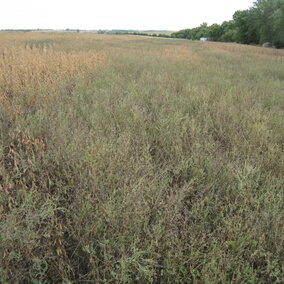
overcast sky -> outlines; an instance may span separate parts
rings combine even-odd
[[[33,29],[42,28],[61,29],[71,28],[86,29],[134,29],[145,30],[149,29],[162,30],[176,30],[194,27],[204,22],[211,23],[221,23],[225,20],[230,20],[234,12],[238,10],[246,9],[253,4],[254,0],[177,0],[173,1],[161,0],[119,0],[43,0],[0,0],[0,29]]]

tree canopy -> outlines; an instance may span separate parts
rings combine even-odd
[[[198,40],[202,37],[209,37],[211,41],[233,42],[237,42],[245,44],[262,44],[265,42],[270,42],[274,46],[278,48],[284,48],[284,0],[257,0],[252,7],[246,10],[236,11],[233,16],[233,20],[229,21],[224,21],[221,25],[217,24],[210,25],[204,23],[197,27],[190,29],[186,29],[173,33],[171,37],[194,40]]]

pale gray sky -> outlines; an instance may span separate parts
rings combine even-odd
[[[145,30],[149,29],[164,30],[177,30],[194,27],[204,22],[210,23],[220,23],[226,20],[230,20],[235,11],[245,9],[253,5],[254,0],[177,0],[173,1],[157,0],[145,0],[141,1],[129,0],[102,0],[100,1],[94,0],[0,0],[0,29],[31,29],[41,28],[62,29],[70,28],[87,29],[134,29]]]

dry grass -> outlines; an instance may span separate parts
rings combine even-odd
[[[283,283],[284,242],[283,189],[284,141],[283,52],[231,44],[200,43],[185,41],[128,36],[112,36],[84,34],[0,33],[0,139],[0,283],[76,283],[80,282],[107,283]]]
[[[4,48],[0,50],[1,55],[0,64],[1,93],[8,96],[12,94],[18,95],[30,88],[30,91],[40,92],[38,91],[52,88],[49,92],[54,92],[58,84],[63,81],[74,80],[75,76],[79,76],[83,73],[94,73],[102,64],[106,63],[107,55],[103,52],[81,52],[67,53],[63,51],[54,51],[51,45],[44,44],[38,48],[36,45],[27,45],[25,46]]]

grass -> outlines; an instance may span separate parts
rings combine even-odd
[[[201,43],[169,39],[157,39],[129,36],[112,36],[88,34],[0,33],[0,144],[0,283],[83,283],[87,282],[102,283],[283,283],[284,263],[284,177],[283,173],[284,159],[284,86],[284,52],[234,44]]]

